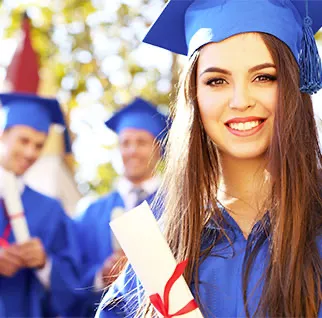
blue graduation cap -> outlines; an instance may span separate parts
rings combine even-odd
[[[322,0],[183,0],[170,0],[158,18],[152,26],[143,41],[179,54],[190,56],[200,47],[211,42],[218,42],[237,34],[248,32],[260,32],[273,35],[288,45],[295,57],[300,67],[301,91],[309,93],[316,93],[322,86],[322,72],[321,61],[313,35],[322,27]]]
[[[114,114],[110,119],[105,122],[106,126],[118,134],[123,130],[127,128],[143,129],[147,131],[153,135],[157,140],[162,140],[162,139],[167,131],[167,117],[158,111],[155,106],[141,98],[136,98],[135,100]]]
[[[64,133],[65,149],[66,153],[71,152],[71,144],[70,139],[62,111],[58,102],[56,99],[44,98],[32,94],[12,93],[0,94],[0,99],[5,116],[5,118],[2,129],[6,130],[11,127],[18,125],[23,125],[31,127],[38,131],[48,134],[49,128],[51,124],[57,124],[62,126],[65,128]]]

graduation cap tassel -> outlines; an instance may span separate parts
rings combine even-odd
[[[312,28],[312,19],[308,15],[308,1],[306,1],[306,16],[304,20],[303,31],[302,45],[299,62],[300,68],[300,91],[311,94],[315,93],[322,88],[322,72],[321,59],[319,55],[314,35]]]

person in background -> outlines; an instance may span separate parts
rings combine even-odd
[[[58,101],[54,99],[42,98],[36,95],[11,93],[9,94],[0,94],[2,120],[0,142],[1,149],[0,160],[0,172],[9,171],[17,177],[24,212],[31,239],[22,244],[17,244],[11,228],[10,222],[3,199],[4,179],[0,179],[0,313],[1,317],[52,317],[65,314],[72,303],[71,290],[78,280],[77,267],[79,263],[79,250],[76,240],[72,220],[68,218],[59,202],[55,199],[46,196],[35,191],[23,183],[22,177],[39,157],[46,141],[50,124],[66,125]],[[65,133],[66,151],[70,151],[70,145],[67,133]]]
[[[319,175],[322,159],[310,95],[322,88],[322,67],[314,35],[322,26],[322,0],[170,0],[143,40],[148,43],[188,57],[173,111],[173,120],[166,149],[164,182],[160,190],[164,203],[164,234],[177,263],[188,262],[183,274],[204,317],[322,317],[322,211],[321,182]],[[168,312],[167,289],[159,297],[149,298],[143,288],[130,265],[110,287],[99,308],[95,317],[159,317],[152,304],[161,311],[164,317],[178,316],[172,312]],[[187,313],[187,317],[194,317],[195,306],[188,301],[178,311]]]
[[[112,192],[93,203],[88,208],[76,221],[79,234],[79,238],[82,248],[83,275],[82,288],[87,290],[82,296],[73,315],[90,317],[94,315],[94,311],[101,297],[103,288],[110,285],[117,275],[119,266],[114,267],[124,255],[112,233],[109,224],[112,219],[133,208],[146,200],[151,203],[160,184],[161,180],[160,175],[154,173],[160,159],[162,147],[160,143],[163,139],[167,130],[167,117],[158,111],[155,106],[140,98],[136,99],[116,113],[106,122],[106,126],[118,135],[120,151],[124,167],[124,174],[117,182],[115,188]]]

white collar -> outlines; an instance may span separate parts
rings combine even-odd
[[[161,178],[160,174],[146,180],[140,184],[138,185],[149,195],[150,195],[157,191],[161,183]],[[120,194],[122,198],[123,198],[127,197],[136,185],[131,182],[131,181],[124,177],[120,177],[116,182],[116,189]]]

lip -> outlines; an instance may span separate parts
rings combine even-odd
[[[230,128],[228,124],[225,124],[225,126],[229,132],[236,136],[243,137],[248,137],[254,135],[261,130],[264,126],[266,122],[266,119],[261,119],[257,118],[256,120],[262,120],[262,122],[257,126],[249,130],[245,131],[241,131]],[[240,123],[242,121],[230,121],[231,123],[235,122],[239,122]],[[245,122],[249,121],[253,121],[254,119],[252,120],[248,120]]]
[[[250,117],[236,117],[229,120],[225,122],[225,125],[227,125],[231,123],[244,123],[252,121],[264,121],[268,118],[265,118],[252,116]]]

